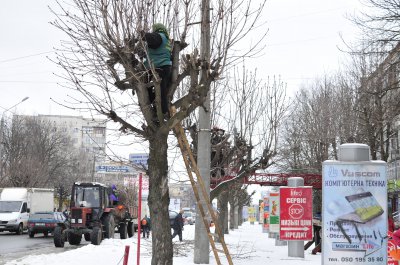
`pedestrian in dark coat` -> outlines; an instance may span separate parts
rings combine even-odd
[[[183,221],[183,217],[182,215],[184,211],[182,209],[175,218],[174,220],[173,227],[174,233],[172,234],[172,238],[174,238],[177,234],[179,237],[179,241],[182,241],[182,232],[184,223]]]

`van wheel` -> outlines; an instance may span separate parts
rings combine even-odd
[[[30,238],[34,238],[35,233],[33,231],[29,231],[28,234]]]
[[[23,232],[23,225],[21,224],[20,223],[16,232],[17,235],[21,235]]]

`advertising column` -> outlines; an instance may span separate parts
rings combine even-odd
[[[339,161],[324,161],[323,166],[323,209],[322,264],[326,265],[341,264],[359,264],[378,265],[387,264],[387,235],[388,231],[387,224],[387,196],[386,163],[382,161],[369,161],[369,146],[356,144],[346,144],[339,147]]]

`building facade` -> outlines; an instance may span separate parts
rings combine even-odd
[[[54,131],[60,131],[66,133],[72,140],[74,146],[82,151],[87,154],[95,156],[95,161],[104,161],[105,157],[106,139],[106,120],[98,120],[88,119],[81,116],[48,115],[37,115],[41,120],[49,122],[53,128]]]

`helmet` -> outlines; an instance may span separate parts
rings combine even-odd
[[[165,34],[167,38],[169,38],[169,34],[167,29],[164,24],[160,23],[156,23],[154,24],[153,24],[152,28],[153,32],[162,33],[164,33]]]

